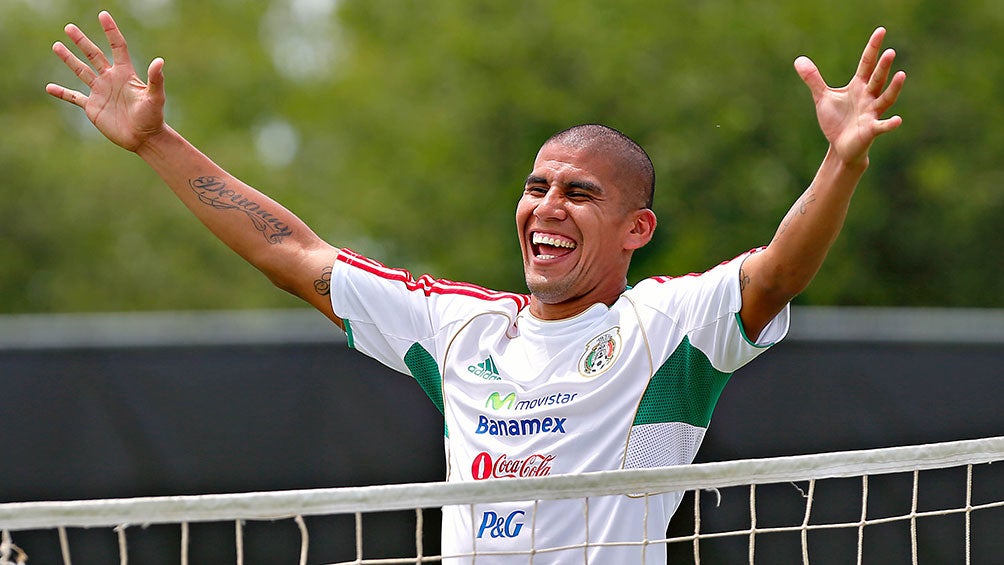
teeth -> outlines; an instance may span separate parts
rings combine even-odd
[[[532,244],[543,244],[558,247],[572,249],[576,248],[576,242],[563,240],[537,233],[534,233],[532,237]]]

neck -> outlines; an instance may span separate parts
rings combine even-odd
[[[615,292],[608,293],[601,297],[592,294],[573,298],[561,302],[553,303],[545,302],[535,295],[531,294],[529,308],[532,315],[543,320],[558,320],[570,318],[580,314],[595,304],[601,303],[609,307],[617,301],[626,288],[626,283]]]

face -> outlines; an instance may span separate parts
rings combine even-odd
[[[573,148],[551,142],[540,149],[516,211],[516,221],[522,251],[526,281],[531,293],[531,313],[545,319],[557,319],[577,314],[597,302],[612,304],[626,287],[626,276],[632,252],[649,241],[655,226],[654,214],[629,202],[629,191],[620,183],[616,167],[610,158],[595,150]]]

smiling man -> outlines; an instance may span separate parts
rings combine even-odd
[[[656,218],[651,209],[655,174],[650,159],[640,146],[619,132],[601,125],[592,124],[574,127],[552,136],[539,151],[516,211],[516,221],[521,244],[526,281],[531,294],[530,312],[543,319],[559,319],[574,315],[595,303],[611,304],[627,286],[626,275],[633,251],[649,243],[656,226]]]
[[[813,95],[821,128],[830,145],[813,182],[792,207],[769,244],[698,274],[679,277],[654,276],[629,287],[626,278],[632,254],[651,240],[657,221],[651,209],[655,175],[649,158],[637,144],[616,130],[600,125],[576,126],[555,135],[540,147],[517,207],[516,222],[529,294],[504,292],[407,273],[322,241],[291,212],[220,168],[164,122],[164,60],[152,61],[145,84],[136,74],[123,37],[109,13],[99,14],[115,63],[73,24],[64,29],[91,64],[84,63],[58,41],[52,49],[90,90],[87,94],[50,83],[48,93],[78,106],[108,139],[142,157],[207,228],[282,288],[304,299],[345,330],[351,346],[416,379],[444,418],[447,481],[499,480],[628,468],[655,467],[692,463],[719,395],[732,373],[785,335],[788,325],[788,302],[811,281],[840,230],[854,189],[867,166],[869,148],[876,137],[899,126],[899,117],[881,118],[897,98],[906,77],[901,71],[889,78],[894,52],[879,52],[885,31],[878,28],[867,43],[854,78],[843,88],[828,88],[813,63],[801,56],[794,65]],[[444,507],[443,561],[489,563],[528,563],[536,552],[547,563],[664,563],[665,548],[647,541],[663,538],[681,494],[668,493],[646,496],[603,496],[580,500],[514,502]]]

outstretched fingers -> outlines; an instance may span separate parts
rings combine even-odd
[[[64,29],[65,33],[70,39],[81,51],[94,67],[96,74],[100,74],[110,68],[111,64],[101,49],[75,25],[71,23],[66,25]]]
[[[46,84],[46,92],[55,97],[83,108],[87,104],[88,97],[82,93],[53,83]]]
[[[805,56],[799,57],[794,62],[795,69],[812,93],[820,128],[838,156],[847,162],[858,162],[866,156],[871,143],[876,136],[896,129],[902,124],[902,118],[895,116],[883,119],[883,115],[894,105],[902,89],[906,75],[901,71],[890,76],[896,53],[891,49],[881,50],[886,30],[880,26],[871,35],[864,49],[855,74],[844,87],[834,88],[827,85],[815,64]]]
[[[863,81],[869,81],[873,75],[880,58],[879,54],[886,32],[884,27],[879,27],[874,30],[862,54],[856,73],[856,77]]]
[[[879,97],[886,85],[896,54],[893,49],[887,49],[881,55],[876,66],[871,74],[867,79],[866,91],[874,97]]]
[[[137,75],[128,53],[125,39],[110,14],[101,11],[99,19],[111,48],[111,53],[107,56],[76,26],[67,24],[65,31],[80,51],[71,52],[67,45],[57,42],[52,49],[89,89],[81,88],[82,92],[54,84],[46,84],[46,92],[52,96],[81,107],[94,126],[113,143],[134,152],[165,127],[163,111],[165,105],[163,67],[163,59],[157,58],[149,66],[149,83],[144,83]]]
[[[89,87],[92,85],[97,76],[93,69],[74,55],[63,43],[56,41],[52,47],[53,51],[64,63],[83,83]]]
[[[886,49],[879,54],[886,30],[880,26],[873,33],[863,54],[856,77],[865,82],[865,93],[872,98],[871,107],[874,117],[871,127],[874,135],[880,135],[894,130],[902,124],[902,119],[898,114],[882,120],[881,116],[895,104],[903,87],[906,77],[905,71],[898,71],[889,78],[896,55],[894,49]]]
[[[902,71],[898,71],[893,76],[888,86],[875,101],[875,107],[876,115],[880,116],[895,104],[906,80],[906,74]],[[875,128],[877,133],[885,133],[896,129],[902,122],[901,117],[897,115],[886,119],[878,119],[875,123]]]
[[[888,86],[876,100],[875,104],[879,113],[883,113],[895,104],[901,92],[906,79],[906,73],[903,71],[897,71],[894,75]]]
[[[113,64],[101,49],[77,26],[71,23],[66,25],[64,30],[69,39],[78,47],[90,64],[89,65],[80,59],[61,42],[56,42],[51,49],[86,86],[91,87],[98,76],[112,68]],[[111,15],[107,11],[103,11],[98,15],[111,48],[113,60],[115,64],[132,66],[125,39]]]
[[[128,51],[126,40],[109,12],[103,11],[98,14],[99,21],[102,25],[110,46],[115,63],[125,65],[132,65]]]
[[[889,118],[875,121],[873,125],[873,130],[876,135],[879,135],[890,132],[898,128],[902,123],[902,118],[897,115]]]
[[[881,114],[894,104],[902,88],[906,76],[903,71],[896,72],[890,82],[889,77],[895,57],[895,50],[887,49],[883,54],[866,87],[868,93],[875,98],[876,111]]]

